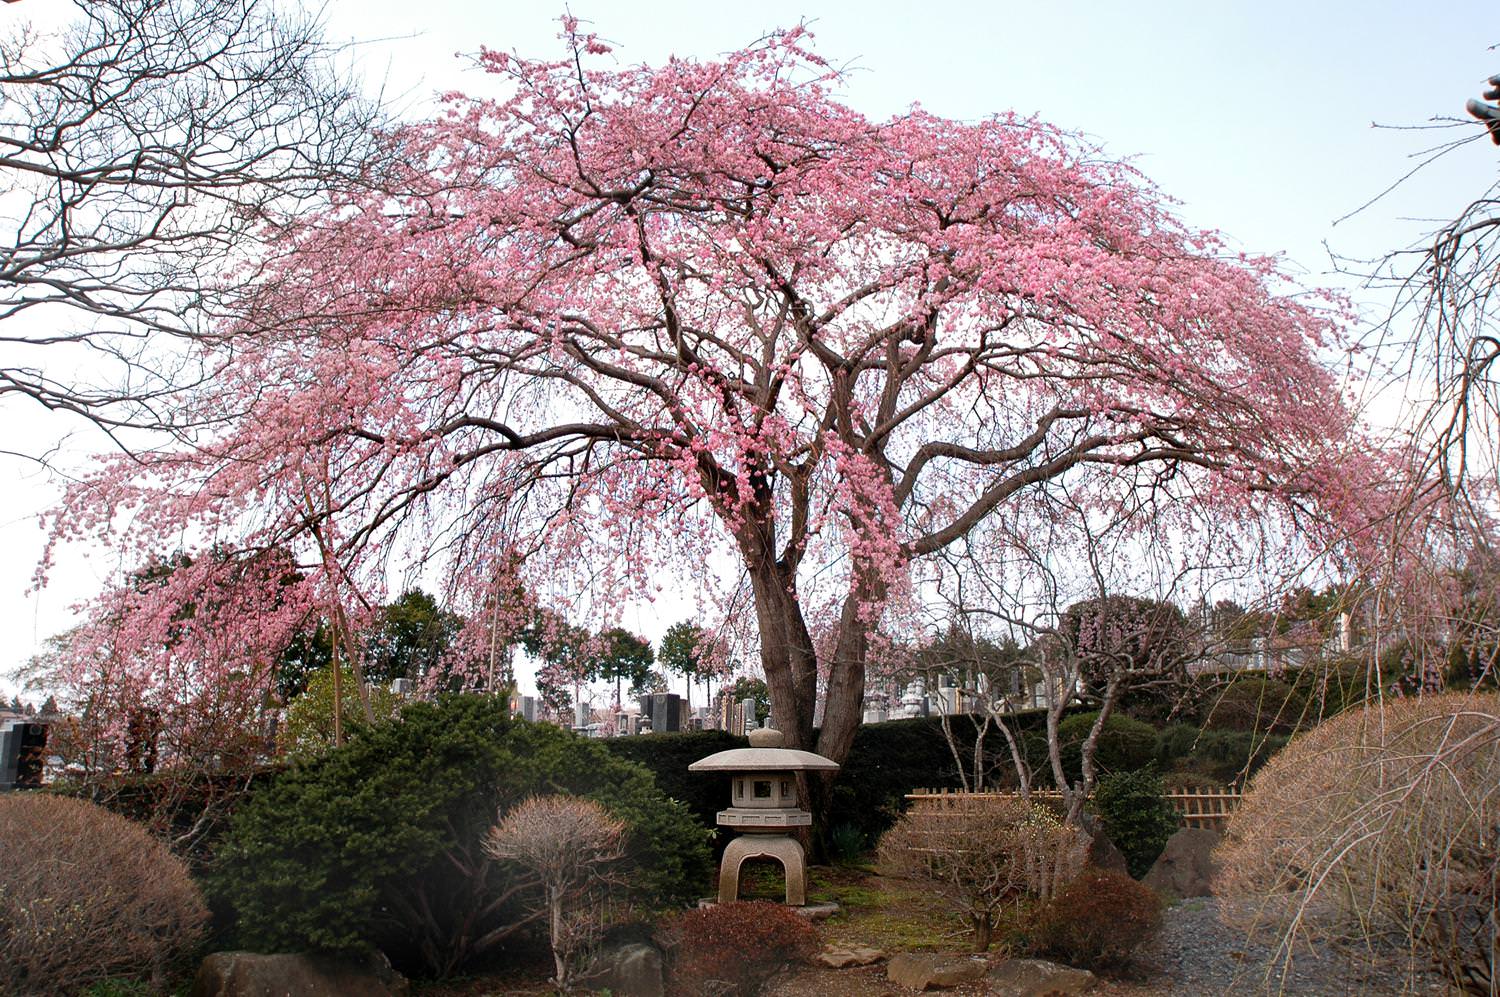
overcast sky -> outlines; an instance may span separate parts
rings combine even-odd
[[[1351,286],[1332,272],[1325,244],[1347,256],[1370,257],[1407,244],[1486,189],[1494,177],[1500,151],[1484,140],[1468,144],[1423,170],[1386,199],[1335,225],[1407,173],[1425,148],[1464,133],[1413,129],[1440,117],[1456,118],[1500,63],[1494,7],[1476,3],[1156,3],[986,3],[762,2],[752,4],[577,2],[570,9],[613,45],[621,62],[659,62],[671,55],[706,58],[745,45],[774,27],[810,22],[820,54],[851,69],[843,98],[870,118],[886,118],[918,102],[933,113],[969,121],[1009,109],[1089,134],[1115,156],[1128,157],[1180,205],[1192,225],[1220,229],[1246,251],[1283,253],[1304,284]],[[357,65],[409,117],[430,112],[433,92],[449,89],[494,93],[496,84],[455,56],[485,46],[541,56],[557,55],[560,3],[328,0],[326,15],[331,37],[359,41]],[[25,592],[42,545],[34,516],[52,500],[52,485],[25,465],[0,458],[0,635],[0,675],[23,663],[46,637],[68,625],[68,605],[89,596],[117,565],[71,552],[40,596]],[[36,442],[57,435],[43,413],[0,412],[0,450],[36,451]],[[634,625],[654,638],[659,632],[648,610]],[[21,16],[22,3],[0,7],[0,20]],[[0,693],[14,691],[0,676]]]

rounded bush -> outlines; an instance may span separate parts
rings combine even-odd
[[[1227,829],[1215,893],[1250,903],[1224,907],[1226,918],[1245,928],[1270,926],[1290,937],[1292,945],[1333,943],[1357,951],[1394,950],[1412,955],[1403,964],[1416,969],[1425,961],[1466,993],[1494,993],[1496,912],[1500,907],[1500,842],[1500,696],[1489,693],[1436,695],[1398,700],[1344,713],[1293,739],[1253,780]]]
[[[1151,725],[1116,712],[1107,719],[1096,743],[1094,758],[1095,767],[1100,774],[1135,771],[1148,765],[1156,755],[1157,731]],[[1067,716],[1059,725],[1058,732],[1063,765],[1070,779],[1079,779],[1081,770],[1081,749],[1098,716],[1096,711]]]
[[[762,983],[787,964],[809,959],[820,947],[819,934],[809,921],[781,904],[759,901],[721,904],[684,913],[673,920],[667,932],[675,954],[670,988],[675,997],[695,997],[710,992],[746,997],[758,993]]]
[[[0,992],[21,997],[75,993],[91,984],[112,977],[159,975],[168,963],[192,949],[201,938],[208,912],[184,864],[137,824],[83,800],[36,793],[13,793],[0,796]]]
[[[1039,945],[1046,952],[1072,965],[1090,969],[1115,969],[1128,961],[1136,950],[1154,938],[1162,925],[1162,900],[1154,891],[1121,872],[1091,867],[1085,870],[1052,898],[1039,917],[1037,931]]]
[[[238,943],[260,950],[354,952],[380,947],[397,965],[441,976],[454,971],[470,959],[493,951],[515,932],[536,922],[536,898],[524,890],[503,901],[518,872],[510,863],[494,862],[483,851],[483,837],[499,817],[530,796],[561,792],[593,799],[626,825],[626,879],[633,898],[654,906],[673,906],[699,896],[712,875],[707,830],[694,822],[683,806],[658,792],[646,770],[613,757],[602,745],[549,725],[510,718],[505,701],[485,695],[452,695],[406,705],[397,719],[358,730],[345,745],[290,769],[238,812],[210,879],[213,894],[235,915]]]
[[[1287,683],[1262,676],[1240,676],[1215,696],[1210,696],[1206,705],[1206,727],[1216,730],[1287,734],[1311,725],[1306,695]]]

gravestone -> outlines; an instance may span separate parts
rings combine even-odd
[[[0,791],[7,791],[15,788],[20,741],[20,733],[17,729],[18,724],[14,722],[7,722],[0,726]]]
[[[45,764],[48,725],[27,720],[6,721],[0,728],[0,791],[15,789],[33,789],[42,787]]]
[[[678,695],[669,693],[658,693],[645,695],[641,700],[641,712],[644,718],[648,716],[652,733],[677,732],[682,731],[682,700]]]

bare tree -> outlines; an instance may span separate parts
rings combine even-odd
[[[1499,182],[1468,203],[1458,214],[1410,248],[1390,253],[1367,275],[1373,286],[1390,288],[1396,295],[1390,317],[1373,332],[1405,349],[1407,362],[1397,371],[1425,383],[1429,403],[1419,427],[1426,457],[1448,485],[1458,485],[1479,474],[1493,484],[1499,466],[1494,448],[1500,417],[1500,382],[1497,378],[1500,341],[1495,332],[1497,281],[1500,275],[1500,189]],[[1495,138],[1500,109],[1482,100],[1470,99],[1465,107]],[[1482,140],[1484,133],[1451,121],[1466,133],[1432,151],[1435,157]],[[1495,76],[1483,96],[1490,100],[1500,99],[1500,76]]]
[[[317,20],[268,0],[76,0],[75,17],[62,32],[45,32],[30,24],[12,29],[0,44],[0,224],[0,394],[29,397],[49,409],[79,414],[112,432],[126,426],[157,426],[173,419],[163,402],[168,392],[212,373],[194,368],[168,337],[200,335],[217,311],[216,296],[255,255],[255,246],[292,210],[324,199],[331,189],[360,180],[373,165],[375,106],[361,98],[336,66],[339,49],[323,41]]]
[[[1061,822],[1050,810],[1021,800],[993,797],[980,797],[959,802],[957,808],[940,811],[910,810],[882,837],[879,847],[880,865],[885,872],[918,880],[944,897],[974,930],[976,952],[988,951],[995,928],[1007,909],[1016,914],[1026,902],[1044,903],[1083,868],[1087,841]]]
[[[1495,330],[1500,262],[1500,182],[1492,183],[1446,221],[1408,245],[1373,259],[1337,258],[1339,269],[1390,297],[1389,313],[1366,332],[1364,347],[1381,361],[1386,386],[1408,401],[1404,431],[1410,438],[1406,493],[1387,527],[1391,561],[1373,582],[1376,630],[1409,642],[1414,666],[1428,686],[1439,684],[1442,659],[1452,646],[1454,630],[1466,630],[1464,641],[1495,646],[1500,634],[1491,621],[1476,628],[1457,603],[1494,603],[1499,566],[1495,548],[1494,498],[1500,479],[1500,339]],[[1500,108],[1486,101],[1500,100],[1500,78],[1492,77],[1482,99],[1470,99],[1465,106],[1476,121],[1441,116],[1427,126],[1460,133],[1422,152],[1420,164],[1391,186],[1392,191],[1434,160],[1461,152],[1499,134]],[[1448,592],[1435,611],[1412,614],[1411,590]],[[1397,563],[1396,552],[1413,547],[1442,551],[1444,556],[1413,565]],[[1358,210],[1369,211],[1378,198]]]
[[[611,864],[623,856],[625,825],[612,817],[598,804],[585,799],[558,795],[530,798],[512,809],[490,833],[485,850],[494,858],[513,861],[538,876],[545,893],[545,904],[555,965],[555,984],[565,992],[571,984],[571,962],[589,933],[578,931],[584,921],[594,922],[578,909],[595,889],[606,882]]]
[[[994,536],[982,532],[954,558],[935,586],[951,625],[967,632],[966,641],[982,647],[981,633],[1001,634],[1025,646],[1021,678],[1036,681],[1033,688],[1012,691],[999,682],[976,683],[967,698],[980,738],[993,729],[1002,736],[1022,796],[1028,798],[1039,781],[1050,781],[1063,795],[1066,822],[1077,821],[1099,775],[1095,759],[1101,735],[1127,692],[1182,688],[1189,664],[1208,654],[1210,643],[1175,604],[1196,581],[1203,584],[1216,572],[1212,536],[1203,541],[1204,558],[1185,561],[1158,554],[1173,545],[1136,528],[1123,517],[1108,521],[1092,514],[1064,489],[1052,496],[1051,528],[1024,532],[1011,527]],[[1062,723],[1069,710],[1089,706],[1097,712],[1079,748],[1079,768],[1065,763]],[[1041,713],[1045,725],[1046,758],[1039,773],[1023,740],[1023,718]],[[972,785],[982,789],[982,745],[976,744]],[[1031,579],[1030,585],[1015,585],[1015,578]],[[1153,599],[1125,594],[1151,592]],[[1183,520],[1166,529],[1184,528]]]

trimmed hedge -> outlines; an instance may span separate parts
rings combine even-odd
[[[1205,730],[1189,724],[1177,724],[1164,729],[1157,736],[1155,753],[1157,763],[1169,780],[1173,772],[1189,773],[1208,777],[1218,784],[1240,783],[1257,772],[1274,753],[1287,744],[1289,737],[1242,731]]]
[[[942,718],[934,716],[863,725],[857,731],[850,755],[833,782],[826,831],[839,826],[856,830],[870,843],[890,827],[905,808],[905,795],[918,788],[956,789],[962,786],[953,754],[942,732]],[[730,797],[728,776],[688,773],[687,765],[714,752],[747,745],[747,740],[721,732],[708,731],[610,739],[602,742],[613,755],[641,764],[653,773],[663,793],[686,804],[695,816],[707,826],[714,827],[717,812],[727,807]],[[1004,783],[1012,767],[1002,735],[992,727],[985,740],[990,778]],[[972,758],[976,729],[966,716],[949,717],[952,734],[966,763]],[[1022,731],[1044,727],[1045,719],[1040,713],[1019,718]]]
[[[929,717],[860,726],[847,762],[837,775],[831,793],[828,827],[847,825],[872,840],[892,825],[904,806],[904,795],[919,787],[956,788],[961,784],[938,718]],[[730,799],[729,776],[721,774],[688,773],[688,765],[715,752],[748,745],[746,738],[713,731],[609,739],[601,742],[612,755],[640,764],[653,773],[659,788],[667,795],[683,803],[705,826],[715,826],[717,812],[728,806]],[[956,732],[969,725],[960,718],[954,718]],[[972,730],[965,751],[972,753]]]
[[[699,822],[710,828],[715,826],[717,812],[728,805],[730,793],[728,776],[689,773],[688,765],[716,752],[749,746],[747,739],[720,730],[682,733],[654,733],[644,736],[631,736],[605,739],[599,742],[616,758],[640,765],[652,773],[658,790],[668,797],[683,803]]]
[[[1204,708],[1205,726],[1209,730],[1252,731],[1264,733],[1289,734],[1311,725],[1315,719],[1309,715],[1309,703],[1304,693],[1287,683],[1261,675],[1246,675],[1237,678],[1216,694],[1208,697]]]
[[[1305,729],[1363,703],[1370,691],[1369,664],[1346,656],[1270,674],[1254,671],[1195,675],[1185,686],[1173,690],[1165,701],[1155,690],[1126,690],[1116,707],[1118,712],[1158,726],[1168,721],[1196,725],[1209,730],[1243,730],[1257,722],[1262,731],[1273,721],[1272,733],[1290,733],[1292,728]],[[1397,679],[1382,666],[1381,683],[1389,688]]]

